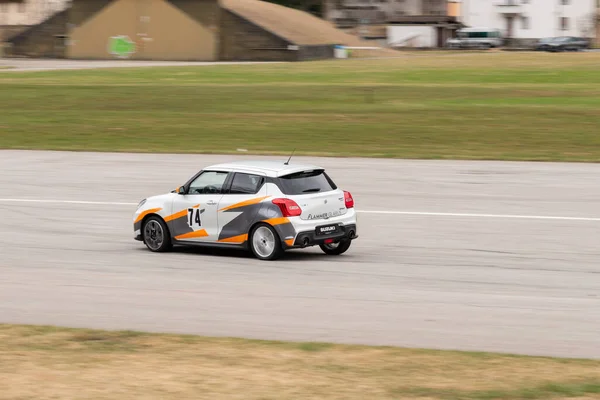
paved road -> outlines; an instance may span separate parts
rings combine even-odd
[[[600,358],[600,251],[598,247],[600,188],[598,184],[600,165],[565,164],[337,159],[307,160],[326,166],[339,184],[354,194],[360,213],[360,238],[346,256],[330,259],[316,250],[295,251],[276,263],[260,262],[240,253],[231,255],[203,250],[182,250],[169,254],[152,254],[132,238],[131,217],[134,205],[146,195],[171,190],[204,165],[229,159],[219,156],[103,154],[1,151],[0,156],[0,322],[35,323],[117,329],[132,329],[274,339],[309,340],[493,351]],[[13,201],[19,199],[96,201],[103,204]]]
[[[219,65],[242,64],[260,64],[264,62],[205,62],[163,61],[127,60],[76,60],[54,59],[32,59],[26,58],[24,59],[0,58],[0,67],[10,67],[6,69],[0,68],[0,72],[46,71],[51,70],[95,69],[96,68],[113,68],[117,67],[126,68],[172,66],[204,66]]]

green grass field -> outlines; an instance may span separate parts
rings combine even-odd
[[[482,353],[339,345],[323,343],[294,343],[127,332],[109,332],[37,326],[0,325],[0,399],[105,399],[109,400],[146,399],[174,400],[193,399],[301,400],[418,399],[443,400],[600,399],[600,361],[519,356]]]
[[[296,147],[297,154],[418,158],[600,161],[600,53],[554,54],[536,53],[489,52],[485,53],[402,53],[398,59],[350,60],[264,65],[89,70],[85,71],[13,72],[0,73],[0,148],[117,151],[234,153],[240,148],[256,154],[287,154]]]

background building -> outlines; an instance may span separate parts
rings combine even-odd
[[[69,7],[69,0],[17,0],[13,1],[0,1],[0,44],[7,38],[24,31],[31,27],[36,25],[55,14]]]
[[[11,3],[8,2],[0,3],[0,25],[4,25],[13,26],[17,25],[24,26],[29,26],[37,24],[57,12],[67,8],[69,4],[69,0],[23,0],[23,1]]]
[[[377,0],[373,1],[367,0],[323,0],[327,5],[323,8],[324,18],[339,25],[349,25],[361,23],[372,24],[383,24],[401,21],[405,21],[414,17],[423,17],[448,16],[448,0]]]
[[[563,36],[578,36],[592,38],[596,36],[598,0],[461,0],[461,22],[469,26],[495,28],[502,30],[505,36],[510,39],[524,44],[544,37]]]
[[[378,45],[385,45],[393,47],[416,47],[423,48],[442,47],[447,39],[460,27],[454,14],[455,10],[449,6],[448,0],[323,0],[323,17],[340,28],[350,33],[372,41],[376,41]]]
[[[360,47],[370,44],[360,41],[357,37],[336,29],[332,24],[310,13],[268,2],[256,0],[72,0],[67,8],[51,15],[38,24],[8,38],[7,56],[43,57],[81,59],[118,59],[200,61],[236,60],[279,61],[311,60],[333,58],[336,45]],[[384,52],[376,51],[380,56]]]

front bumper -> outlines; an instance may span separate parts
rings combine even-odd
[[[318,235],[316,229],[303,231],[299,231],[294,242],[293,247],[301,247],[301,248],[329,243],[334,243],[339,241],[348,239],[351,240],[358,238],[357,229],[356,224],[338,224],[338,228],[337,232],[329,234]]]

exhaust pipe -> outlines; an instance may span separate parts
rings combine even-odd
[[[307,247],[309,243],[309,238],[307,237],[306,236],[303,240],[302,244],[304,245],[301,247]]]

